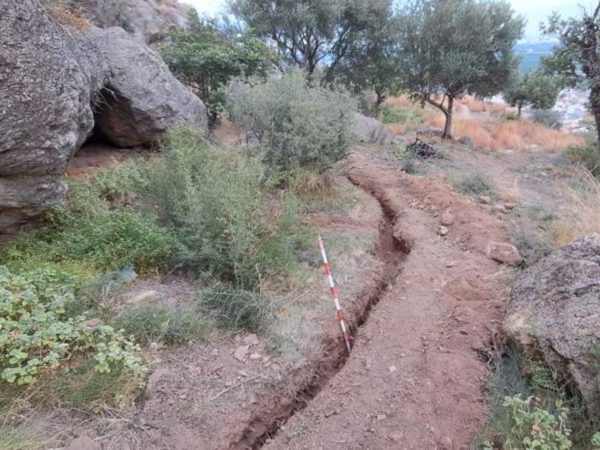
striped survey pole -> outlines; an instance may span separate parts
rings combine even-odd
[[[319,234],[318,238],[319,246],[321,254],[331,293],[333,297],[338,318],[344,341],[349,354],[351,351],[351,344],[347,326],[344,318],[344,314],[339,301],[338,294],[338,290],[335,284],[330,263],[328,261],[322,237]]]

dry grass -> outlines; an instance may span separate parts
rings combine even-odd
[[[582,168],[577,171],[575,179],[577,180],[575,186],[565,186],[565,196],[568,201],[565,204],[565,210],[560,216],[553,226],[553,240],[559,245],[565,245],[581,237],[596,233],[600,233],[600,181],[591,174],[588,170]]]
[[[413,105],[415,103],[406,95],[403,95],[395,97],[390,97],[386,99],[385,104],[394,107],[408,107]]]
[[[88,19],[84,17],[78,12],[74,12],[69,10],[58,8],[51,8],[50,11],[51,16],[59,23],[68,26],[81,30],[89,30],[91,27],[91,23]]]
[[[482,113],[486,112],[491,113],[503,113],[509,110],[511,108],[506,104],[502,103],[498,103],[486,102],[478,99],[472,96],[466,96],[463,98],[458,100],[458,104],[466,108],[474,113]]]
[[[510,149],[521,150],[538,147],[544,150],[560,150],[581,143],[581,139],[570,134],[549,128],[541,124],[525,121],[497,122],[493,121],[485,122],[469,118],[455,117],[453,125],[453,133],[456,138],[466,136],[472,139],[477,148],[491,150]],[[428,116],[429,125],[441,129],[444,125],[444,117],[440,114]]]

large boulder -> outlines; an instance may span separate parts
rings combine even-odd
[[[186,122],[206,130],[207,120],[203,103],[175,79],[157,55],[120,29],[80,30],[56,23],[38,0],[1,0],[0,5],[0,162],[0,232],[23,219],[37,213],[40,208],[57,204],[65,197],[66,187],[62,180],[68,161],[92,132],[96,122],[109,139],[121,146],[149,144],[157,140],[169,128]]]
[[[173,76],[167,66],[156,53],[144,45],[134,40],[121,28],[93,29],[90,35],[107,67],[104,73],[102,98],[98,105],[96,117],[97,124],[105,137],[117,146],[126,147],[142,145],[152,141],[169,129],[179,124],[190,123],[206,128],[207,124],[205,107],[199,99],[184,88],[180,82]]]
[[[394,143],[394,136],[384,124],[377,119],[363,115],[357,112],[354,116],[354,120],[353,129],[356,140],[362,143],[366,143],[384,145],[388,145]]]
[[[541,358],[580,392],[592,416],[600,419],[600,235],[594,235],[579,240],[557,250],[520,274],[514,282],[504,326],[508,339],[536,358]]]

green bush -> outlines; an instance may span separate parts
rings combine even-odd
[[[200,292],[198,296],[198,302],[201,309],[208,313],[212,313],[217,321],[224,327],[236,329],[245,329],[251,331],[258,331],[274,317],[273,312],[273,305],[271,301],[259,294],[239,289],[224,285],[220,285],[210,289]]]
[[[571,161],[582,165],[588,169],[595,177],[600,177],[600,146],[595,142],[590,142],[586,145],[578,146],[571,146],[567,151],[567,156]]]
[[[275,281],[287,275],[294,267],[294,252],[298,244],[298,224],[295,199],[289,194],[271,195],[264,186],[265,170],[259,158],[241,154],[222,151],[212,148],[202,139],[202,135],[189,129],[184,129],[173,133],[161,159],[149,172],[150,190],[163,214],[172,223],[178,238],[185,248],[181,256],[183,262],[198,273],[216,277],[222,281],[233,282],[239,287],[246,289],[255,289],[263,280]]]
[[[234,79],[229,85],[226,92],[227,108],[233,120],[241,125],[248,131],[254,133],[267,149],[265,160],[269,166],[285,171],[290,171],[298,167],[307,167],[320,171],[346,156],[353,138],[352,127],[353,117],[357,109],[356,103],[348,93],[339,88],[331,89],[309,84],[303,71],[295,70],[278,78],[273,77],[264,82],[248,83],[241,79]]]
[[[466,175],[450,179],[451,183],[456,190],[457,191],[463,194],[472,195],[476,195],[491,194],[494,188],[492,184],[482,175],[478,173],[473,173]]]
[[[167,344],[184,344],[195,339],[202,339],[210,329],[210,323],[198,312],[188,308],[167,306],[154,304],[147,304],[131,308],[124,311],[117,317],[113,324],[116,329],[124,330],[125,334],[134,337],[137,342],[150,344],[160,342]]]
[[[562,126],[560,113],[558,111],[550,110],[533,110],[531,113],[531,118],[534,122],[542,124],[550,128],[556,129],[560,129]]]
[[[62,205],[47,212],[47,226],[23,236],[10,245],[0,248],[0,260],[9,267],[27,269],[51,265],[69,268],[79,272],[109,271],[132,265],[140,273],[150,273],[165,269],[176,249],[177,243],[171,232],[158,224],[155,215],[132,210],[137,191],[145,190],[146,182],[141,171],[134,164],[126,163],[115,168],[100,172],[91,180],[71,182],[68,200]]]
[[[58,272],[40,270],[18,274],[12,273],[4,267],[0,267],[0,380],[10,383],[27,384],[33,382],[42,370],[56,368],[62,360],[76,353],[92,352],[96,370],[101,373],[124,369],[138,375],[143,374],[145,366],[139,354],[139,347],[125,338],[123,334],[106,325],[89,328],[83,316],[67,317],[65,312],[68,304],[75,302],[76,284],[73,277]]]

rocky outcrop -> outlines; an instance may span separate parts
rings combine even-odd
[[[70,10],[79,12],[98,27],[103,28],[120,27],[124,29],[138,40],[151,44],[159,41],[164,38],[169,29],[175,27],[184,27],[187,23],[189,13],[192,8],[187,5],[178,3],[177,0],[66,0],[62,5]]]
[[[565,380],[570,381],[582,395],[592,416],[600,419],[600,235],[595,235],[577,241],[554,252],[520,274],[514,284],[504,326],[508,339],[535,357],[542,359]]]
[[[38,0],[1,0],[0,5],[0,172],[0,232],[21,219],[36,214],[41,207],[55,205],[65,197],[66,187],[62,180],[68,161],[93,131],[96,120],[103,132],[117,145],[150,144],[169,128],[187,122],[206,129],[206,115],[203,103],[175,79],[157,55],[119,29],[82,31],[54,23]]]

